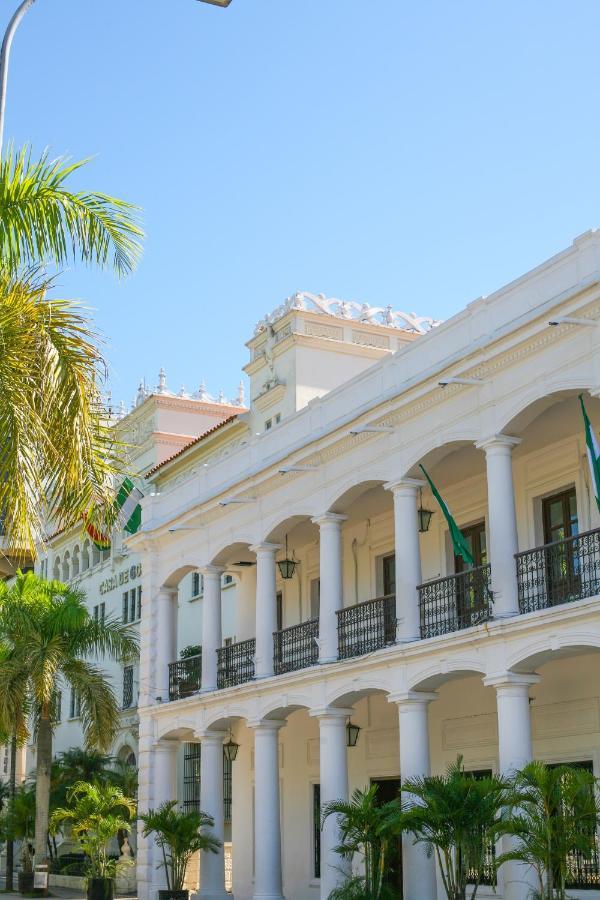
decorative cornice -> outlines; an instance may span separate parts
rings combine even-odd
[[[418,334],[423,334],[440,324],[440,321],[413,313],[394,311],[390,305],[383,307],[376,307],[354,301],[346,301],[335,298],[327,298],[322,294],[316,294],[309,292],[297,292],[286,300],[271,313],[258,322],[254,331],[255,336],[262,333],[291,311],[311,311],[340,319],[379,325],[404,330]]]

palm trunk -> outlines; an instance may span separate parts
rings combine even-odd
[[[38,727],[36,747],[37,752],[36,771],[36,804],[35,827],[35,860],[36,864],[42,863],[46,857],[50,794],[50,780],[52,756],[52,725],[49,713],[49,705],[44,703]]]
[[[10,768],[9,791],[9,799],[12,804],[16,791],[16,771],[17,743],[16,734],[12,735],[10,749]],[[14,842],[12,839],[7,841],[6,850],[6,882],[5,886],[7,891],[13,891],[14,853]]]

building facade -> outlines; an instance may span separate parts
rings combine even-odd
[[[229,419],[147,473],[153,490],[143,501],[143,529],[127,545],[140,558],[142,587],[139,722],[140,810],[171,799],[198,805],[213,817],[225,850],[202,858],[189,877],[203,898],[222,898],[230,885],[237,900],[326,898],[348,871],[336,853],[336,822],[319,827],[321,804],[375,782],[386,799],[397,792],[400,778],[441,771],[460,754],[472,772],[509,772],[535,757],[552,763],[578,762],[600,773],[600,517],[588,471],[579,395],[583,396],[595,431],[600,428],[600,232],[577,237],[572,246],[489,297],[479,298],[443,325],[410,315],[298,294],[260,323],[249,345],[250,411]],[[404,900],[433,900],[443,895],[433,860],[408,839],[397,849],[389,877]],[[138,837],[138,890],[141,898],[154,900],[161,883],[156,846]],[[483,886],[480,895],[525,900],[532,874],[513,862],[501,868],[497,887]],[[425,479],[422,465],[446,500],[472,551],[474,567],[455,557],[447,525]],[[572,860],[572,897],[600,897],[600,860]]]
[[[156,388],[148,390],[142,382],[129,412],[110,413],[118,440],[125,444],[129,468],[143,492],[149,490],[144,477],[146,472],[192,442],[200,435],[236,414],[244,412],[243,393],[233,402],[209,396],[203,385],[196,394],[174,393],[167,388],[165,372],[161,370]],[[84,592],[87,606],[94,618],[120,620],[137,634],[144,600],[142,592],[142,563],[140,555],[126,547],[120,530],[113,531],[110,550],[102,551],[95,547],[82,525],[54,534],[40,550],[34,566],[37,574],[76,586]],[[120,727],[110,752],[112,756],[137,766],[138,748],[138,726],[139,662],[137,658],[118,663],[108,659],[97,660],[111,681],[120,706]],[[57,685],[56,720],[53,742],[54,755],[83,744],[79,699],[66,685]],[[30,743],[26,749],[23,773],[35,771],[35,743]]]

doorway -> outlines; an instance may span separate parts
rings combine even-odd
[[[578,520],[576,492],[574,487],[545,498],[542,502],[542,512],[544,535],[544,549],[548,600],[550,606],[556,605],[578,596],[580,588],[580,574],[575,541],[570,540],[578,535]]]

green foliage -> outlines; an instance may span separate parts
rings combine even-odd
[[[367,886],[365,878],[361,876],[353,876],[347,880],[344,884],[334,889],[329,895],[328,900],[395,900],[397,893],[384,885],[378,894],[374,895]]]
[[[188,645],[180,651],[180,659],[186,659],[197,656],[201,654],[201,645]]]
[[[596,834],[600,821],[600,813],[597,791],[597,781],[591,772],[574,766],[551,767],[534,760],[515,775],[509,833],[519,838],[516,850],[504,855],[503,859],[516,859],[533,867],[537,874],[540,887],[540,897],[544,900],[564,900],[569,854],[576,853],[589,860],[596,846]]]
[[[507,830],[507,823],[502,814],[509,800],[511,787],[508,781],[499,777],[476,778],[463,769],[461,756],[448,769],[445,775],[410,779],[403,783],[403,792],[410,797],[411,806],[404,823],[406,830],[412,832],[416,842],[423,842],[429,854],[435,854],[448,900],[465,900],[469,883],[471,899],[476,896],[486,860],[486,852]],[[500,861],[492,858],[486,862],[496,870]]]
[[[56,809],[50,818],[50,833],[55,834],[65,825],[70,827],[72,836],[76,839],[89,861],[86,872],[87,878],[109,878],[115,876],[117,860],[109,856],[107,843],[121,831],[128,832],[130,828],[129,820],[135,813],[135,801],[125,796],[121,790],[113,785],[106,785],[79,781],[67,791],[68,806]]]
[[[32,838],[34,833],[35,813],[35,789],[27,785],[22,785],[16,789],[14,798],[7,805],[3,811],[1,822],[1,832],[3,840],[28,840]]]
[[[322,813],[322,822],[332,815],[336,815],[342,840],[334,850],[346,859],[352,860],[355,854],[361,854],[364,859],[364,877],[352,879],[339,890],[346,893],[336,894],[337,900],[363,897],[367,900],[380,900],[385,896],[383,880],[386,869],[386,860],[391,841],[398,839],[403,827],[403,814],[399,800],[378,805],[376,801],[377,795],[377,784],[365,790],[356,789],[353,793],[350,801],[334,801],[325,806]]]
[[[175,800],[161,804],[156,810],[150,809],[147,813],[138,815],[144,826],[143,834],[146,838],[154,833],[157,845],[161,848],[163,860],[158,866],[165,869],[168,890],[174,891],[183,890],[187,867],[193,855],[198,851],[218,852],[221,843],[210,831],[214,826],[213,818],[202,812],[192,811],[184,812],[177,810]]]
[[[32,159],[30,148],[24,147],[18,151],[11,148],[0,159],[0,258],[13,273],[23,267],[52,262],[61,267],[75,259],[105,267],[111,262],[118,275],[125,275],[134,268],[140,255],[143,233],[138,224],[138,207],[99,192],[71,192],[66,185],[69,178],[87,164],[88,160],[69,162],[64,158],[50,160],[47,152],[38,160]]]

